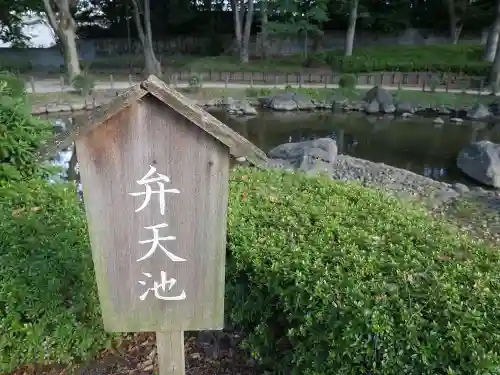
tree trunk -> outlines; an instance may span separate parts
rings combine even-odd
[[[246,14],[242,44],[241,52],[240,57],[242,63],[249,63],[249,48],[251,32],[252,22],[253,18],[254,4],[254,0],[248,0],[248,9]]]
[[[304,60],[307,60],[308,58],[308,53],[309,37],[307,27],[304,31],[304,47],[303,45],[304,51],[303,49],[304,55]]]
[[[145,71],[146,75],[152,74],[161,77],[162,75],[162,67],[155,54],[151,27],[150,0],[143,0],[144,10],[144,15],[142,20],[141,17],[141,8],[139,2],[141,0],[132,0],[134,18],[138,31],[138,35],[142,45],[145,62]]]
[[[490,74],[490,78],[489,82],[491,86],[493,92],[496,93],[499,87],[500,79],[500,50],[499,45],[500,43],[497,43],[497,46],[495,55],[493,63],[491,69]]]
[[[500,31],[500,0],[498,0],[497,3],[496,16],[494,21],[488,33],[487,41],[486,42],[484,60],[489,62],[493,62],[495,57],[497,46],[499,41]]]
[[[349,21],[345,39],[345,51],[344,56],[352,56],[354,42],[356,25],[357,20],[358,16],[358,8],[359,0],[350,0],[350,6]]]
[[[268,0],[261,0],[261,4],[260,2],[261,8],[261,46],[262,50],[261,55],[263,59],[267,59],[269,54],[269,50],[268,29]]]
[[[231,2],[233,7],[233,11],[234,25],[235,34],[236,46],[238,54],[241,56],[242,44],[242,25],[241,18],[240,14],[241,0],[232,0]]]
[[[459,19],[456,13],[455,0],[447,0],[449,19],[449,25],[450,39],[452,44],[457,44],[462,30],[463,25],[461,24]]]
[[[75,77],[81,73],[79,61],[79,56],[76,41],[76,24],[71,13],[70,0],[54,0],[57,6],[57,9],[52,8],[51,0],[43,0],[46,14],[50,25],[60,41],[63,48],[63,54],[69,81],[72,82]]]

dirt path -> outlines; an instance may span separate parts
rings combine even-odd
[[[282,85],[264,84],[234,83],[214,82],[203,82],[203,88],[235,88],[243,89],[251,87],[258,88],[273,88],[284,89],[288,86],[295,88],[299,87],[308,88],[327,88],[336,89],[340,87],[336,84],[309,84],[305,83],[300,85],[296,84]],[[35,84],[35,93],[49,93],[70,92],[74,90],[70,87],[66,86],[62,88],[59,80],[55,79],[38,80]],[[129,81],[119,81],[113,82],[112,88],[110,82],[102,81],[96,81],[94,90],[122,90],[130,87]],[[464,93],[474,95],[491,95],[491,91],[484,90],[480,92],[477,90],[466,90],[437,88],[435,91],[441,93],[459,94]],[[401,89],[407,91],[422,91],[422,87],[416,86],[401,86]],[[370,90],[374,85],[357,85],[356,88],[362,90]],[[190,87],[187,82],[180,82],[174,87],[185,88]],[[395,85],[381,85],[385,88],[391,90],[396,90],[400,88]],[[26,88],[28,93],[33,93],[31,84],[27,83]],[[133,81],[132,84],[136,84],[140,81]]]

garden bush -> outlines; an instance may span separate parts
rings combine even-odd
[[[11,180],[18,180],[36,175],[49,174],[49,168],[44,168],[38,163],[34,152],[46,141],[53,131],[52,127],[49,121],[42,120],[30,115],[30,109],[22,98],[14,98],[4,92],[5,87],[0,86],[3,90],[0,90],[0,185]]]
[[[53,184],[36,179],[31,181],[13,182],[0,187],[0,232],[2,236],[0,243],[0,333],[0,373],[6,373],[22,365],[52,363],[68,363],[87,359],[108,344],[109,337],[103,331],[97,297],[85,218],[74,186],[67,184]]]
[[[33,71],[33,65],[28,56],[24,60],[18,59],[13,59],[6,57],[0,57],[0,70],[4,71],[8,71],[16,73],[28,73]]]
[[[12,97],[21,98],[25,97],[26,93],[25,81],[8,71],[0,71],[0,94],[5,95]]]
[[[345,89],[354,89],[356,86],[357,82],[357,78],[355,75],[351,74],[343,74],[339,79],[339,87]]]
[[[330,181],[327,177],[315,178],[278,171],[268,172],[241,168],[232,173],[228,222],[228,243],[226,305],[229,320],[247,333],[246,344],[264,368],[272,373],[319,375],[365,374],[404,375],[498,374],[500,367],[500,256],[498,251],[469,238],[450,225],[435,220],[423,209],[416,205],[405,204],[380,192],[352,183]]]
[[[345,58],[340,50],[319,53],[320,58],[330,65],[335,72],[354,73],[367,73],[384,71],[391,72],[438,72],[461,73],[474,76],[488,76],[491,63],[486,62],[481,59],[483,52],[484,46],[473,44],[461,44],[457,45],[395,46],[383,46],[355,49],[353,55]]]
[[[95,77],[88,72],[90,71],[87,70],[78,75],[74,77],[72,82],[72,86],[77,92],[79,94],[83,96],[87,96],[91,94],[94,88],[95,84]]]

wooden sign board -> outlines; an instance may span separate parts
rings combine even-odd
[[[183,341],[182,330],[217,330],[223,328],[224,274],[229,162],[230,157],[243,158],[258,166],[266,164],[266,156],[262,151],[155,77],[151,77],[117,98],[106,107],[88,116],[75,119],[78,128],[73,131],[78,157],[99,296],[105,330],[116,332],[158,331],[158,346],[179,348]],[[179,369],[179,364],[172,367]]]

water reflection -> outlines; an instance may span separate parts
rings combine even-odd
[[[329,137],[337,141],[339,153],[349,155],[406,169],[437,180],[453,182],[459,181],[470,184],[456,168],[456,158],[461,148],[470,142],[487,139],[496,142],[500,142],[500,126],[489,126],[483,123],[466,121],[461,125],[446,123],[436,128],[431,119],[414,118],[406,119],[394,119],[390,117],[369,117],[359,114],[303,113],[277,113],[267,112],[253,118],[236,118],[219,111],[212,114],[265,151],[283,143],[304,141],[321,137]],[[61,155],[58,163],[66,167],[71,156],[70,151]],[[64,126],[71,126],[70,118],[58,117],[59,123],[64,122]]]

